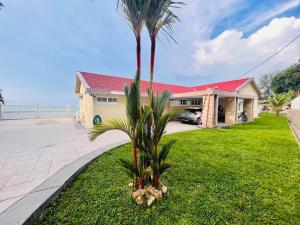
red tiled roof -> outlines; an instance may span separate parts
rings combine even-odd
[[[124,91],[125,84],[126,85],[130,85],[130,83],[134,80],[132,79],[126,78],[106,75],[81,72],[82,75],[91,89],[96,90],[103,90],[120,91]],[[177,85],[168,84],[153,82],[153,87],[154,93],[161,93],[165,90],[169,90],[172,93],[179,93],[184,92],[193,91],[193,89],[188,87]],[[143,92],[147,92],[147,89],[149,85],[149,81],[141,81],[141,91]]]
[[[245,78],[243,79],[235,80],[223,82],[214,83],[203,85],[192,87],[188,87],[179,85],[175,85],[162,83],[153,82],[153,88],[155,93],[161,93],[165,90],[169,90],[172,93],[179,93],[205,90],[209,88],[217,88],[223,91],[234,91],[251,78]],[[106,75],[90,73],[85,72],[81,72],[83,77],[92,90],[97,90],[120,91],[124,91],[125,84],[129,85],[133,80],[133,79],[126,78],[115,76]],[[141,91],[146,92],[149,85],[149,81],[141,81]]]
[[[223,91],[227,91],[231,92],[236,90],[250,79],[252,78],[242,78],[244,79],[232,80],[223,82],[219,82],[202,85],[191,87],[199,91],[205,90],[211,88],[216,88]]]

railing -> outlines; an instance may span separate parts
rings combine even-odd
[[[27,119],[49,118],[51,118],[75,117],[78,110],[77,107],[65,106],[57,106],[41,105],[37,104],[35,105],[4,105],[0,106],[0,120],[6,120]]]

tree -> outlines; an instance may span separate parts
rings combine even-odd
[[[180,19],[170,10],[173,8],[177,8],[184,3],[182,2],[177,2],[170,0],[151,0],[148,11],[147,15],[146,24],[150,38],[151,42],[150,66],[150,83],[149,87],[150,99],[150,104],[151,106],[152,97],[151,92],[152,94],[153,87],[154,65],[155,61],[156,39],[158,34],[161,29],[173,40],[172,33],[172,24]]]
[[[172,36],[172,24],[180,19],[170,10],[173,8],[178,7],[184,3],[180,2],[176,2],[171,0],[151,0],[148,10],[147,15],[146,24],[147,28],[150,38],[151,43],[150,64],[150,72],[149,97],[149,105],[155,114],[155,108],[154,108],[157,103],[153,104],[153,87],[154,67],[155,61],[156,39],[158,34],[160,30],[163,30],[168,36],[174,40]],[[152,138],[152,142],[149,147],[153,153],[153,160],[157,161],[158,158],[157,145],[158,144],[160,139],[158,139],[158,142],[154,139],[156,135],[154,135],[148,138]],[[150,115],[147,125],[148,129],[148,133],[154,132],[152,133],[156,134],[155,130],[156,129],[155,124],[157,125],[158,121],[155,121],[155,115]],[[153,169],[153,186],[157,187],[159,180],[158,164]],[[165,100],[166,96],[163,95],[163,101]],[[165,108],[165,106],[162,107]]]
[[[110,130],[114,130],[115,129],[120,130],[124,132],[129,136],[132,141],[134,148],[134,158],[132,167],[133,169],[132,175],[134,187],[138,189],[138,178],[139,176],[137,164],[137,129],[140,118],[140,110],[138,105],[139,101],[140,92],[138,76],[136,75],[134,82],[132,83],[130,87],[126,86],[125,88],[126,104],[126,111],[127,119],[113,119],[106,121],[102,124],[95,126],[90,132],[90,140],[94,140],[100,135]],[[130,162],[122,161],[123,165],[126,165],[126,168],[131,166]]]
[[[291,66],[285,70],[279,72],[274,75],[271,86],[272,86],[272,90],[276,93],[286,93],[290,90],[292,90],[296,92],[299,90],[300,90],[300,62],[296,64]]]
[[[118,0],[117,7],[118,8],[120,4],[124,17],[127,22],[130,26],[135,36],[136,40],[136,61],[137,65],[136,76],[136,84],[140,90],[141,63],[141,32],[144,25],[147,11],[149,4],[149,0]],[[138,110],[140,110],[140,91],[138,91],[139,95],[136,98],[136,107],[137,113],[135,118],[135,121],[131,121],[131,128],[135,134],[135,132],[139,114]],[[136,171],[138,166],[137,163],[137,152],[136,141],[134,137],[133,142],[133,149],[134,165]]]
[[[3,3],[0,2],[0,10],[3,6],[4,7]]]
[[[263,95],[267,97],[272,93],[272,80],[274,76],[274,74],[273,73],[270,73],[262,75],[259,81],[259,87],[262,91]]]
[[[287,103],[288,98],[287,94],[283,93],[284,94],[274,94],[270,95],[268,99],[269,103],[269,105],[274,112],[275,112],[278,117],[280,112],[281,111],[283,106]]]

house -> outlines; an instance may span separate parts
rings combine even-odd
[[[251,120],[258,116],[258,99],[260,92],[253,78],[244,78],[241,79],[202,85],[191,87],[154,82],[153,87],[154,93],[161,93],[165,90],[169,90],[171,94],[170,104],[167,110],[171,110],[180,107],[197,107],[202,108],[202,123],[204,127],[217,127],[220,123],[231,124],[235,124],[239,122],[238,118],[238,114],[243,111],[247,112],[248,119]],[[78,96],[79,102],[79,119],[85,126],[89,128],[93,126],[93,120],[96,115],[100,116],[101,120],[105,120],[116,117],[123,118],[126,116],[126,101],[124,93],[124,89],[125,85],[130,85],[132,79],[115,76],[106,75],[83,72],[78,72],[76,76],[76,84],[75,91]],[[147,92],[149,81],[141,81],[141,103],[145,105],[148,101]]]

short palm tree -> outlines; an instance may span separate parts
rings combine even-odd
[[[283,106],[287,103],[287,100],[288,98],[286,94],[271,94],[273,95],[269,96],[268,101],[269,101],[269,105],[274,112],[276,112],[276,115],[279,116],[280,110],[281,112]]]
[[[167,165],[168,164],[164,164],[164,160],[161,159],[165,157],[163,157],[159,156],[158,151],[158,146],[162,136],[164,134],[166,127],[167,123],[177,118],[180,113],[180,111],[173,111],[169,113],[165,113],[165,111],[170,101],[170,93],[166,90],[162,95],[158,95],[158,94],[153,98],[152,105],[152,111],[153,125],[152,123],[153,135],[152,139],[153,145],[153,186],[157,187],[159,183],[159,179],[160,175],[164,170],[164,169]],[[171,148],[174,143],[171,141],[169,145],[168,143],[165,147],[161,148],[168,153],[170,148]],[[167,154],[163,153],[163,155],[167,156]]]
[[[181,5],[183,5],[183,2],[177,2],[170,0],[151,0],[148,10],[147,15],[146,24],[150,38],[151,42],[150,68],[150,83],[149,88],[150,98],[150,102],[153,100],[151,95],[153,88],[154,65],[155,61],[156,39],[158,34],[160,30],[163,30],[167,35],[169,37],[173,40],[172,33],[172,24],[180,19],[170,10],[173,8],[177,8]]]
[[[116,129],[125,132],[129,136],[133,143],[133,166],[135,173],[131,175],[133,175],[133,182],[136,188],[138,188],[138,177],[137,170],[138,172],[137,153],[137,132],[136,132],[140,116],[139,99],[140,94],[139,81],[137,74],[134,81],[129,88],[127,85],[125,88],[126,103],[126,107],[127,119],[112,119],[104,122],[104,123],[94,127],[90,133],[90,140],[94,140],[100,135],[110,130]],[[126,164],[123,162],[124,166]]]

